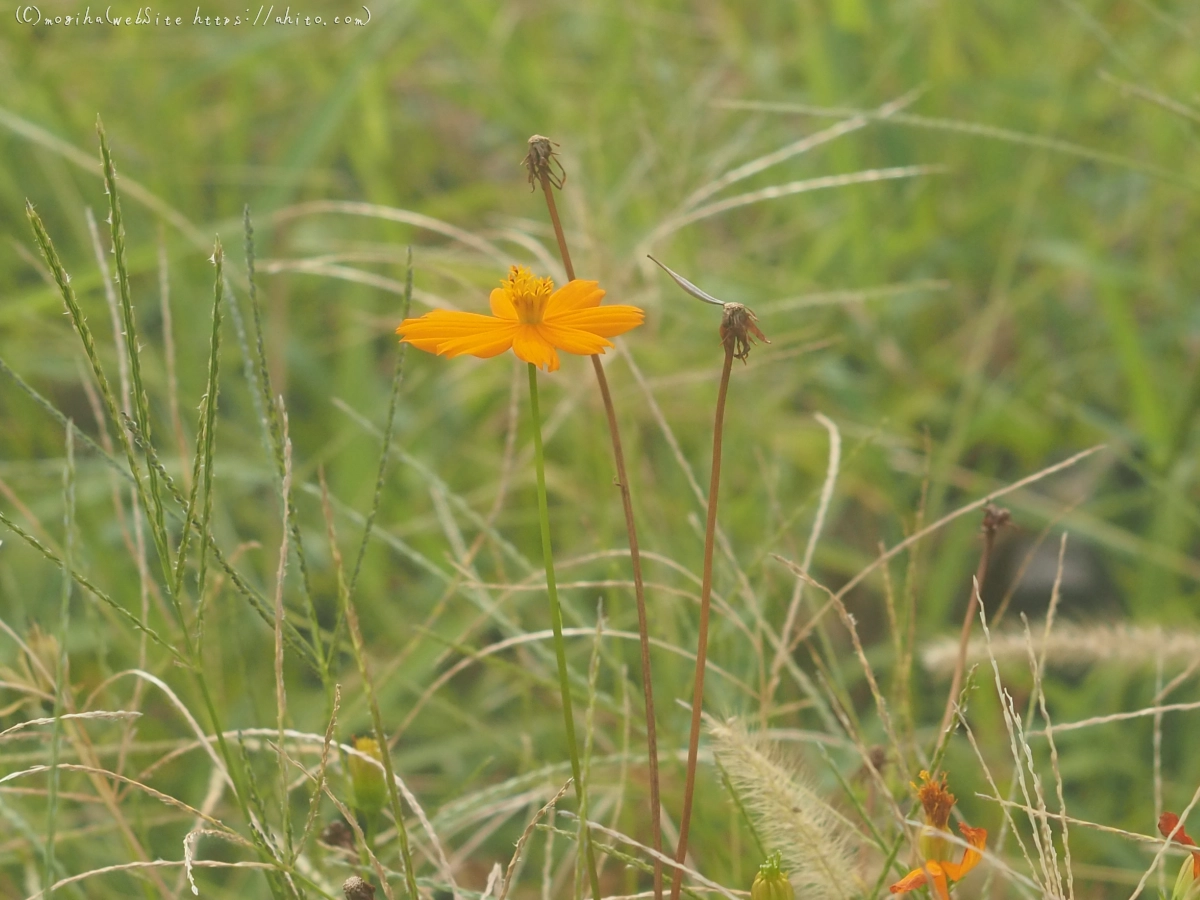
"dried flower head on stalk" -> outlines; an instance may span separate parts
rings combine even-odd
[[[662,900],[662,871],[661,805],[657,742],[651,669],[649,629],[645,598],[645,589],[632,502],[617,419],[604,368],[596,354],[591,359],[606,414],[616,470],[616,484],[621,494],[630,551],[630,558],[638,616],[647,747],[651,836],[655,857],[653,872],[655,900]],[[566,170],[557,159],[554,150],[558,145],[541,135],[534,134],[529,140],[529,151],[524,161],[527,168],[531,189],[540,184],[566,276],[569,281],[575,279],[575,271],[554,196],[554,186],[561,190],[566,180]],[[591,861],[592,851],[590,844],[587,851]]]
[[[541,135],[532,135],[528,142],[528,152],[522,163],[527,169],[529,183],[532,191],[540,180],[544,178],[557,189],[562,189],[566,179],[566,173],[554,150],[559,144]]]
[[[700,600],[700,610],[695,674],[693,684],[692,714],[688,746],[687,769],[679,828],[679,835],[675,859],[681,865],[686,861],[698,758],[699,733],[701,721],[713,576],[713,567],[722,449],[724,415],[733,359],[738,358],[745,362],[751,346],[750,333],[765,341],[765,337],[757,327],[753,313],[740,303],[725,303],[708,294],[652,257],[648,257],[667,272],[684,291],[704,302],[721,306],[724,313],[720,329],[721,342],[725,352],[718,388],[714,420],[712,462],[708,496]],[[679,900],[682,888],[682,867],[677,867],[672,876],[671,900]]]
[[[732,302],[725,304],[722,320],[719,331],[722,345],[727,346],[733,342],[733,357],[746,363],[754,338],[766,343],[770,343],[756,324],[756,316],[749,308],[740,303]]]
[[[723,307],[723,315],[719,330],[722,346],[732,349],[732,356],[745,364],[754,340],[770,343],[756,324],[757,318],[753,311],[741,303],[721,301],[698,287],[650,255],[649,258],[670,275],[683,290],[692,296],[704,302]]]

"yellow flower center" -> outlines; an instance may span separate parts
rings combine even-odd
[[[549,277],[537,278],[524,266],[512,266],[508,277],[503,284],[503,288],[512,304],[520,322],[524,324],[538,324],[542,322],[546,305],[553,290],[553,282]]]

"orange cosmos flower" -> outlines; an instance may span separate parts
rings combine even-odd
[[[924,809],[926,824],[918,841],[924,862],[889,888],[891,893],[903,893],[922,887],[932,880],[937,896],[942,900],[949,900],[949,882],[958,881],[977,865],[988,834],[985,829],[971,827],[960,823],[959,828],[968,845],[958,863],[948,861],[954,847],[941,835],[950,833],[947,828],[951,810],[957,799],[948,790],[944,779],[934,780],[926,770],[919,774],[923,784],[919,788],[913,784]]]
[[[524,266],[512,266],[501,287],[493,290],[490,296],[491,315],[437,309],[423,316],[404,320],[396,330],[402,340],[422,350],[450,357],[467,354],[482,358],[494,357],[511,348],[518,358],[552,372],[559,368],[558,350],[580,355],[595,355],[614,345],[608,340],[642,324],[645,312],[631,305],[599,306],[605,294],[596,281],[573,280],[555,291],[551,278],[537,278]]]

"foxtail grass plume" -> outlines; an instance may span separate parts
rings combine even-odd
[[[600,306],[605,293],[595,281],[573,280],[555,291],[552,279],[535,277],[528,268],[513,265],[500,287],[490,292],[491,315],[437,309],[421,317],[405,319],[397,329],[402,341],[422,350],[449,357],[465,354],[488,359],[511,349],[519,359],[552,372],[559,368],[558,350],[586,356],[601,354],[614,345],[608,340],[643,324],[644,311],[631,305]]]
[[[805,775],[793,765],[786,765],[777,751],[761,738],[750,735],[738,721],[710,726],[716,756],[729,775],[735,789],[753,815],[766,843],[780,851],[798,895],[806,900],[846,900],[862,892],[863,886],[857,875],[853,852],[856,835],[840,815],[819,796]]]
[[[1039,658],[1044,655],[1047,665],[1056,668],[1080,668],[1098,664],[1133,667],[1153,664],[1160,661],[1185,665],[1200,655],[1200,632],[1125,625],[1078,625],[1065,622],[1056,623],[1050,635],[1043,640],[1043,628],[1032,627],[1033,650]],[[1028,639],[1022,629],[991,634],[990,650],[999,666],[1028,666]],[[929,643],[921,653],[922,666],[934,676],[949,677],[955,669],[959,646],[958,638],[945,638]],[[969,664],[989,661],[988,644],[981,638],[972,638],[968,645],[966,659]]]

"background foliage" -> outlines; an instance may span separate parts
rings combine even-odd
[[[683,296],[644,259],[650,251],[718,297],[750,304],[772,342],[733,375],[721,520],[730,550],[718,563],[717,590],[730,604],[715,631],[711,660],[756,688],[763,652],[750,599],[778,629],[794,583],[772,554],[801,558],[827,465],[828,435],[811,414],[832,418],[845,441],[836,492],[812,571],[834,589],[917,525],[1096,443],[1107,449],[1007,500],[1016,519],[984,595],[994,609],[1043,529],[1052,526],[1015,594],[1013,607],[1038,616],[1048,599],[1058,532],[1068,530],[1063,612],[1085,625],[1125,620],[1183,631],[1196,628],[1200,353],[1198,8],[1164,0],[944,2],[423,2],[374,5],[367,27],[54,27],[0,24],[0,357],[91,435],[99,434],[83,384],[83,357],[24,221],[27,197],[47,223],[113,373],[116,355],[85,209],[107,230],[93,122],[102,115],[121,176],[131,271],[156,437],[167,470],[184,478],[207,372],[212,235],[222,235],[242,319],[248,314],[240,216],[247,203],[255,218],[268,367],[289,411],[299,514],[322,625],[336,622],[335,580],[315,484],[324,469],[348,558],[370,505],[394,362],[405,246],[413,246],[417,313],[433,302],[477,310],[511,258],[557,274],[545,213],[518,163],[532,132],[558,140],[568,177],[561,204],[580,273],[648,311],[647,325],[622,341],[645,384],[620,354],[610,360],[645,550],[674,563],[650,562],[653,633],[676,648],[694,647],[701,507],[647,397],[652,395],[696,478],[707,470],[718,349],[713,312]],[[529,441],[509,359],[452,362],[410,353],[377,526],[355,595],[389,728],[405,727],[394,760],[428,808],[487,810],[482,789],[565,758],[546,658],[527,646],[496,654],[419,700],[462,654],[546,625],[541,593],[469,586],[537,581],[537,532]],[[637,631],[605,427],[585,359],[542,380],[551,419],[549,476],[557,552],[568,589],[568,626],[591,629],[600,597],[611,629]],[[231,318],[222,359],[214,531],[248,578],[270,597],[281,535],[277,480]],[[1059,748],[1072,815],[1149,834],[1155,821],[1152,721],[1148,717],[1062,737]],[[0,380],[0,507],[37,535],[62,543],[63,429],[8,379]],[[206,667],[227,728],[273,727],[276,716],[270,630],[227,585],[210,603]],[[917,645],[957,629],[979,550],[977,518],[965,516],[892,566],[897,592],[915,598]],[[128,609],[138,608],[139,574],[120,534],[105,465],[78,452],[77,564]],[[1186,660],[1156,670],[1152,644],[1139,663],[1056,668],[1046,687],[1057,722],[1145,706]],[[595,735],[597,759],[621,752],[628,699],[633,740],[620,828],[645,839],[635,642],[604,642]],[[56,630],[61,573],[9,532],[0,548],[0,616],[17,634]],[[82,696],[140,660],[137,637],[77,589],[67,638],[73,688]],[[702,871],[743,888],[760,859],[715,779],[703,786],[692,848]],[[437,822],[467,886],[478,890],[529,819],[522,805]],[[0,896],[36,892],[45,796],[0,790]],[[687,657],[663,651],[655,658],[668,812],[677,810],[691,670]],[[1086,830],[1072,835],[1079,890],[1116,897],[1149,858],[1132,843]],[[104,820],[86,801],[63,800],[59,856],[71,873],[123,861],[127,850],[110,828],[70,835]],[[1194,713],[1167,713],[1162,740],[1163,803],[1181,809],[1200,775]],[[817,177],[910,166],[931,167],[905,177],[760,199],[679,223],[705,204]],[[875,576],[849,597],[873,663],[896,678],[881,580]],[[153,857],[176,858],[190,819],[130,796],[128,820]],[[178,720],[154,693],[145,695],[130,772],[140,771],[184,738]],[[303,205],[328,199],[403,208],[487,238],[492,256],[437,230]],[[328,692],[290,657],[287,688],[295,728],[324,733]],[[952,785],[971,819],[997,826],[997,808],[971,796],[984,783],[965,741],[949,748]],[[834,677],[879,740],[862,673],[833,624]],[[916,668],[910,714],[929,746],[947,683]],[[187,756],[154,774],[154,787],[199,805],[208,771]],[[167,261],[182,431],[176,441],[159,296],[160,251]],[[846,133],[724,184],[722,174],[841,122]],[[338,659],[344,733],[369,725],[352,659]],[[997,705],[981,691],[971,713],[1002,770],[1008,755]],[[268,896],[260,875],[206,873],[211,897]],[[710,711],[758,715],[757,699],[713,678]],[[28,739],[0,746],[1,774],[44,758],[44,744]],[[199,710],[191,683],[153,650],[144,664]],[[765,723],[780,730],[821,728],[809,709],[782,707]],[[88,897],[131,896],[129,875],[89,881]],[[304,596],[293,559],[286,601],[299,622]],[[121,724],[89,725],[96,746],[117,746]],[[585,698],[589,639],[571,645]],[[850,779],[860,761],[836,747],[833,765]],[[6,708],[0,727],[46,711]],[[128,704],[129,684],[113,687],[106,709]],[[1,642],[0,665],[20,666],[14,643]],[[619,764],[598,762],[598,780],[616,783]],[[314,2],[311,15],[362,12]],[[486,598],[502,600],[503,618],[480,611]],[[1171,699],[1195,700],[1192,681]]]

